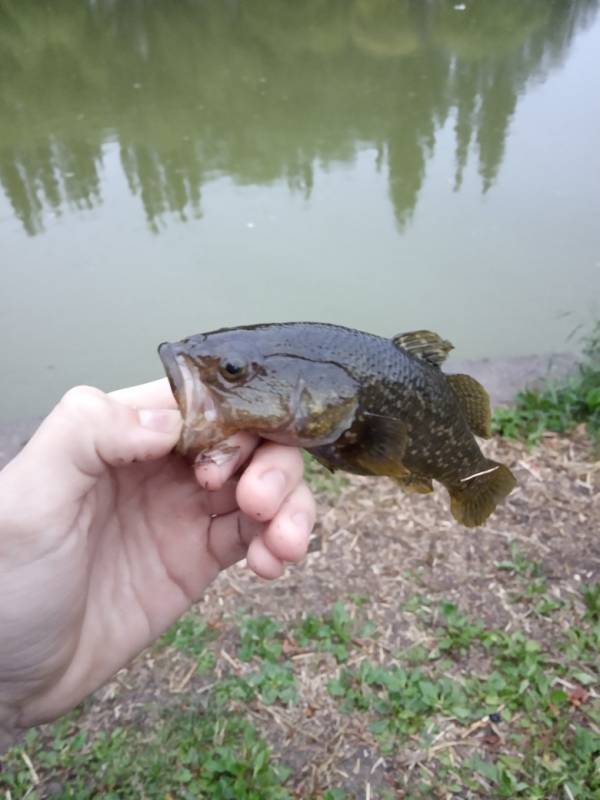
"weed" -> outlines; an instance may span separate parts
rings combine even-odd
[[[216,638],[218,634],[216,630],[208,625],[205,620],[195,614],[191,613],[182,618],[165,633],[158,642],[158,646],[169,645],[189,656],[199,656],[203,655],[207,644]]]
[[[196,670],[198,674],[204,674],[213,670],[216,664],[216,658],[215,653],[210,650],[206,650],[197,657],[197,666]]]
[[[349,654],[349,649],[354,639],[360,635],[366,635],[372,632],[372,627],[368,625],[360,625],[352,619],[343,603],[339,601],[334,604],[330,613],[322,617],[307,615],[295,629],[293,634],[296,641],[301,647],[307,647],[314,646],[319,650],[332,653],[338,662],[346,661]]]
[[[267,705],[271,705],[277,702],[287,705],[297,701],[297,693],[292,663],[288,662],[281,664],[266,662],[260,671],[251,674],[247,679],[248,684],[259,694],[261,701]]]
[[[432,617],[444,623],[436,629],[437,646],[434,653],[463,654],[478,647],[488,667],[486,675],[454,677],[448,673],[453,662],[426,660],[427,667],[412,668],[416,655],[404,652],[400,658],[406,663],[383,666],[364,660],[356,669],[341,668],[338,676],[327,685],[331,695],[339,700],[343,711],[368,713],[374,720],[371,726],[383,752],[392,753],[404,745],[426,754],[444,721],[465,727],[488,718],[501,727],[510,748],[496,755],[482,749],[457,764],[455,756],[440,754],[433,780],[429,769],[417,772],[406,796],[418,800],[452,793],[462,797],[467,790],[477,796],[527,798],[570,797],[583,800],[600,795],[600,738],[595,729],[580,723],[583,717],[598,725],[600,710],[590,687],[597,685],[597,659],[600,643],[600,622],[594,622],[591,628],[571,628],[563,648],[558,644],[561,660],[551,657],[539,643],[519,631],[488,629],[469,620],[453,603],[443,602]],[[524,577],[537,572],[537,567],[513,552],[510,569]],[[593,592],[586,603],[594,611],[596,598]],[[430,604],[425,601],[413,607],[418,611]]]
[[[342,699],[346,710],[374,711],[379,718],[370,728],[376,734],[385,753],[391,751],[400,739],[419,734],[426,740],[432,735],[431,715],[436,712],[451,716],[466,722],[473,718],[473,712],[469,707],[467,696],[462,686],[456,681],[444,676],[434,679],[421,669],[407,669],[397,666],[385,668],[364,660],[356,670],[342,669],[338,678],[330,682],[328,687],[331,695]]]
[[[457,605],[416,596],[403,606],[435,639],[434,647],[417,644],[380,664],[365,658],[347,666],[351,651],[369,631],[361,618],[363,598],[352,598],[352,604],[337,603],[322,616],[305,616],[292,632],[300,646],[333,653],[339,664],[327,687],[342,711],[364,716],[386,760],[416,756],[407,787],[399,770],[395,779],[402,794],[380,794],[418,800],[444,796],[511,798],[516,800],[587,799],[600,797],[600,705],[598,701],[598,654],[600,650],[600,590],[597,584],[581,588],[586,612],[547,648],[518,629],[494,629],[469,618]],[[53,726],[28,733],[23,745],[8,752],[0,773],[0,796],[38,800],[53,794],[66,800],[149,798],[287,800],[286,769],[274,763],[268,747],[244,715],[260,703],[289,705],[296,702],[298,693],[293,663],[284,660],[282,626],[275,618],[243,616],[239,621],[239,658],[252,664],[243,675],[222,677],[204,698],[205,710],[187,708],[185,695],[178,695],[181,706],[158,716],[154,708],[146,708],[151,724],[116,727],[109,731],[84,731],[76,712]],[[162,642],[197,658],[199,668],[212,669],[215,654],[205,646],[216,633],[200,617],[189,615],[165,635]],[[509,558],[498,566],[509,572],[539,613],[552,613],[557,602],[546,593],[541,566],[512,547]],[[353,795],[349,787],[336,786],[337,781],[319,799],[340,800]],[[464,667],[467,656],[477,665],[473,675]],[[28,759],[40,781],[34,786]]]
[[[510,559],[498,562],[495,565],[497,569],[509,571],[518,576],[526,578],[543,578],[543,573],[540,563],[529,559],[521,553],[517,544],[512,542],[510,546]]]
[[[493,422],[493,431],[510,438],[523,439],[533,445],[546,430],[561,433],[567,432],[580,423],[586,423],[590,434],[600,447],[600,322],[598,322],[585,342],[582,361],[579,366],[577,375],[563,384],[549,384],[541,390],[528,389],[518,394],[512,407],[496,409]]]
[[[281,625],[270,617],[261,616],[259,617],[244,617],[240,623],[240,632],[241,644],[239,656],[242,661],[249,661],[255,657],[273,662],[277,662],[283,653]]]
[[[483,630],[480,625],[471,623],[459,610],[455,605],[449,602],[442,602],[439,607],[439,616],[444,626],[438,630],[437,647],[430,653],[430,658],[437,658],[442,653],[463,653],[467,651],[473,641],[481,637]]]
[[[538,603],[533,608],[534,613],[538,616],[543,617],[548,617],[565,606],[565,602],[559,599],[555,598],[548,594],[540,599]]]
[[[584,585],[582,588],[583,599],[586,607],[586,618],[592,620],[600,620],[600,582],[590,585]]]
[[[100,797],[116,800],[128,800],[141,797],[161,799],[167,797],[253,800],[286,800],[290,797],[282,785],[289,771],[272,763],[270,750],[252,726],[243,720],[207,713],[171,711],[153,726],[151,737],[142,726],[89,733],[80,732],[76,724],[77,715],[72,715],[53,726],[49,738],[36,731],[28,732],[24,744],[10,751],[0,774],[0,787],[7,796],[38,798],[47,796],[47,789],[61,798],[83,800]],[[30,770],[25,767],[26,758],[34,766],[40,784],[32,787]]]
[[[284,705],[288,705],[297,701],[297,693],[293,668],[289,663],[277,664],[266,662],[261,669],[250,673],[244,677],[238,676],[227,676],[215,686],[214,697],[217,706],[224,708],[231,703],[238,704],[246,704],[258,697],[266,705],[271,705],[278,702]]]
[[[235,704],[248,703],[255,699],[256,695],[256,691],[255,687],[251,685],[249,681],[242,677],[230,675],[220,680],[215,686],[213,698],[216,705],[219,709],[224,709],[231,703]]]

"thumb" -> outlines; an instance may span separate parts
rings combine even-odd
[[[40,492],[74,499],[89,490],[96,480],[110,467],[124,466],[135,461],[147,461],[160,458],[168,454],[176,444],[181,430],[182,420],[179,412],[171,408],[133,408],[95,388],[83,386],[69,390],[45,420],[23,450],[5,469],[14,468],[24,472],[35,485],[35,494],[40,500]]]

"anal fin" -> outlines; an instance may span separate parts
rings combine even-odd
[[[433,484],[431,479],[426,477],[417,475],[411,473],[404,477],[395,477],[394,479],[399,486],[405,491],[410,493],[425,494],[433,492]]]

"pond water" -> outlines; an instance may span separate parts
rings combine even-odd
[[[568,334],[600,317],[600,16],[593,0],[523,0],[444,2],[440,0],[177,0],[0,0],[0,365],[4,389],[0,402],[0,422],[46,411],[68,386],[86,382],[108,389],[162,375],[155,347],[160,341],[226,325],[292,319],[335,321],[386,335],[414,328],[432,328],[455,343],[457,357],[511,356],[573,349]]]

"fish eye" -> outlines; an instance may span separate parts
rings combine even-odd
[[[242,361],[236,358],[228,358],[230,359],[225,359],[220,363],[219,370],[221,374],[226,380],[231,381],[241,378],[246,373],[246,364]]]

